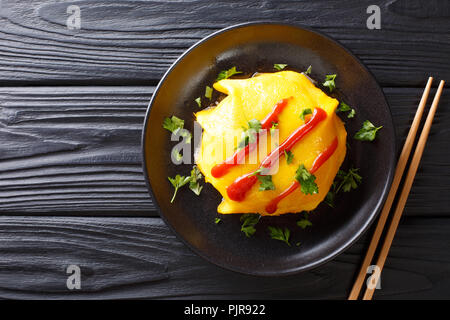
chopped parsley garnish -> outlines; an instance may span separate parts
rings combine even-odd
[[[300,183],[301,191],[305,194],[314,194],[318,193],[318,187],[316,183],[315,182],[316,177],[307,170],[303,164],[302,163],[296,171],[295,179]]]
[[[251,119],[253,120],[248,121],[248,129],[244,127],[244,131],[241,136],[241,139],[238,144],[238,149],[241,149],[247,146],[247,145],[256,141],[256,134],[261,130],[262,126],[260,121],[256,119]]]
[[[163,127],[173,133],[174,132],[177,130],[184,128],[184,120],[181,119],[175,116],[173,116],[170,118],[166,117],[163,122]]]
[[[324,200],[324,202],[330,206],[330,207],[334,208],[335,202],[335,196],[336,194],[334,190],[330,190],[327,194]]]
[[[278,70],[279,71],[283,70],[283,69],[289,65],[285,64],[274,64],[274,69]]]
[[[191,171],[191,175],[186,177],[187,176],[182,176],[178,174],[173,178],[169,177],[168,178],[168,179],[175,189],[173,196],[170,202],[173,203],[174,200],[176,196],[178,189],[185,185],[189,182],[189,187],[196,195],[200,195],[201,189],[202,191],[203,186],[200,186],[199,181],[203,177],[197,166],[194,166],[192,170]]]
[[[347,118],[353,118],[354,117],[356,112],[355,109],[352,108],[350,112],[348,113]]]
[[[325,83],[324,81],[323,86],[328,87],[330,92],[332,92],[336,87],[335,83],[335,79],[337,75],[335,74],[331,74],[333,75],[326,75],[325,79]]]
[[[172,156],[176,161],[177,163],[180,162],[183,158],[182,154],[177,150],[174,148],[172,151]]]
[[[312,66],[310,65],[305,72],[306,75],[310,75],[312,70]]]
[[[348,192],[352,190],[352,189],[356,189],[361,182],[362,181],[362,177],[357,173],[359,170],[358,168],[351,168],[348,172],[342,171],[344,170],[339,170],[336,177],[336,178],[341,181],[336,185],[336,193],[337,193],[341,190],[344,192]]]
[[[221,80],[226,79],[236,74],[238,74],[242,73],[241,71],[237,71],[235,66],[227,70],[224,70],[219,73],[217,77],[216,82]]]
[[[199,97],[194,100],[197,104],[200,109],[202,105],[201,102],[201,98]]]
[[[351,108],[349,105],[344,102],[340,102],[340,104],[337,110],[339,112],[349,112],[347,116],[349,118],[353,118],[356,112],[355,109]]]
[[[352,190],[352,189],[356,189],[361,182],[362,178],[357,172],[360,170],[356,168],[351,168],[348,172],[342,171],[344,170],[339,170],[332,185],[325,198],[324,202],[334,209],[336,194],[342,190],[344,192],[348,192]]]
[[[270,134],[273,135],[277,127],[278,127],[278,123],[276,122],[272,122],[272,125],[270,129]]]
[[[190,181],[190,177],[180,176],[178,173],[175,177],[175,178],[168,177],[168,179],[174,187],[175,189],[173,196],[170,202],[172,203],[174,200],[176,195],[179,188],[185,185]]]
[[[356,133],[354,137],[356,140],[365,141],[373,141],[376,137],[376,132],[382,128],[382,126],[379,127],[375,127],[369,120],[365,120],[363,124],[362,128]]]
[[[219,224],[222,220],[220,218],[216,217],[215,220],[215,224]]]
[[[212,88],[208,86],[206,86],[205,91],[205,92],[204,96],[210,100],[211,100],[212,96],[213,88]]]
[[[300,118],[304,121],[305,121],[305,115],[310,114],[312,114],[312,110],[310,108],[306,108],[305,110],[304,108],[300,114]]]
[[[297,221],[297,225],[303,229],[307,229],[306,228],[311,226],[313,225],[308,219],[308,215],[309,214],[305,213],[304,218],[300,219],[302,220]]]
[[[192,134],[186,129],[184,129],[184,120],[181,119],[175,116],[173,116],[170,118],[166,117],[163,122],[163,127],[171,132],[176,135],[179,131],[180,132],[180,136],[184,137],[186,139],[186,143],[190,143],[192,138]]]
[[[351,110],[352,109],[349,105],[344,102],[341,101],[337,110],[340,112],[346,112]]]
[[[290,231],[286,226],[283,230],[282,228],[269,226],[268,228],[270,236],[273,239],[285,242],[287,245],[291,246],[289,242],[290,235]]]
[[[241,227],[241,231],[248,237],[251,237],[256,231],[255,226],[259,221],[261,216],[258,214],[244,214],[239,218],[242,223]]]
[[[292,163],[294,156],[294,154],[289,150],[284,150],[285,158],[286,156],[286,161],[288,165]]]
[[[191,170],[191,174],[189,183],[189,187],[197,196],[201,194],[200,193],[203,187],[199,184],[199,180],[203,177],[197,166],[194,165],[193,169]]]
[[[273,182],[272,181],[272,176],[270,175],[257,175],[257,177],[260,182],[260,184],[259,191],[274,190],[275,190],[275,186]]]
[[[261,130],[262,126],[260,121],[256,119],[253,119],[249,121],[248,122],[249,129],[252,129],[256,131],[256,132],[260,132],[258,131]]]
[[[260,168],[259,168],[252,173],[251,172],[251,176],[262,175],[267,175],[267,174],[270,170],[270,168],[262,167]]]

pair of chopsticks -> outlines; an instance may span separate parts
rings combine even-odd
[[[430,91],[433,78],[429,77],[428,81],[423,94],[407,137],[399,158],[390,190],[383,208],[367,252],[356,280],[349,296],[347,300],[357,300],[360,294],[367,273],[372,261],[393,203],[395,198],[407,164]],[[444,85],[444,81],[441,80],[428,114],[411,161],[398,201],[377,260],[376,265],[378,270],[371,275],[371,284],[376,284],[379,279],[402,214],[409,194],[421,159],[428,136]],[[371,285],[367,287],[362,300],[371,300],[375,289],[375,285]]]

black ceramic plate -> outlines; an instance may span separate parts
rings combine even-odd
[[[143,134],[143,152],[144,172],[153,201],[163,219],[178,236],[194,251],[209,261],[227,269],[248,274],[270,276],[290,274],[313,268],[331,259],[349,247],[368,227],[375,218],[385,200],[394,170],[395,150],[395,133],[389,108],[382,91],[371,74],[354,55],[337,42],[322,34],[298,26],[265,22],[237,25],[217,32],[195,44],[174,63],[162,79],[153,96],[147,112]],[[174,165],[170,159],[170,152],[176,142],[170,142],[170,132],[162,128],[163,118],[175,115],[185,120],[185,128],[193,130],[194,113],[200,109],[194,101],[199,96],[203,97],[206,85],[211,86],[220,71],[235,66],[249,75],[257,71],[274,72],[274,63],[287,64],[291,70],[302,71],[312,66],[312,78],[321,83],[327,74],[336,74],[337,89],[332,95],[357,109],[354,119],[345,119],[349,145],[344,169],[351,165],[358,167],[363,178],[361,186],[352,192],[339,194],[334,209],[322,203],[310,216],[313,226],[303,230],[295,225],[301,215],[290,214],[274,217],[263,217],[257,225],[255,235],[248,239],[240,230],[240,215],[219,215],[216,209],[221,200],[220,194],[209,184],[205,184],[201,195],[197,196],[186,187],[180,189],[174,203],[169,203],[174,190],[167,178],[177,174],[188,175],[193,165]],[[373,143],[356,141],[352,137],[366,119],[378,126],[384,126]],[[268,226],[288,227],[291,231],[291,246],[270,238],[267,230]],[[220,216],[222,221],[215,225],[215,218]]]

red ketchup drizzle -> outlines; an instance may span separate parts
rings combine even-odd
[[[237,151],[230,157],[223,162],[214,166],[211,170],[212,177],[219,178],[226,174],[230,168],[242,162],[243,159],[257,146],[258,138],[257,141],[244,147],[244,148]],[[288,102],[292,97],[290,97],[281,100],[274,106],[272,110],[261,122],[262,129],[270,129],[273,122],[277,122],[279,114],[281,113],[286,106]]]
[[[328,160],[335,151],[338,145],[338,140],[339,139],[335,138],[330,146],[328,146],[314,161],[310,173],[313,174]],[[300,186],[300,184],[296,179],[289,187],[282,192],[276,197],[271,200],[265,209],[267,213],[272,214],[277,210],[277,206],[279,202],[290,194]]]
[[[296,129],[282,144],[271,152],[260,164],[259,169],[266,168],[270,168],[280,157],[284,156],[285,152],[289,150],[308,133],[318,125],[322,121],[326,118],[327,114],[322,108],[315,108],[313,115],[309,121]],[[254,172],[237,178],[231,185],[227,187],[227,193],[230,199],[236,201],[242,201],[245,197],[245,195],[257,181],[258,172]]]

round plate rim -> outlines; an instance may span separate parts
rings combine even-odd
[[[323,33],[306,26],[296,23],[281,21],[266,21],[262,20],[235,24],[216,31],[198,41],[182,53],[172,64],[164,74],[156,87],[148,104],[144,120],[144,124],[141,137],[142,167],[148,192],[160,217],[181,242],[185,244],[192,251],[207,261],[224,269],[247,275],[260,276],[264,277],[287,276],[314,269],[328,262],[345,251],[357,241],[369,228],[376,219],[387,197],[393,179],[395,168],[395,151],[397,150],[396,131],[393,121],[392,113],[384,92],[378,83],[374,75],[364,64],[359,58],[337,40]],[[257,26],[260,25],[276,25],[293,27],[313,33],[335,43],[348,53],[370,76],[376,85],[381,94],[388,109],[390,124],[393,129],[393,138],[392,147],[393,151],[390,158],[388,178],[381,195],[375,207],[362,227],[341,246],[322,258],[308,264],[282,271],[272,272],[264,272],[239,268],[235,266],[222,263],[216,261],[193,246],[177,232],[169,222],[162,211],[157,201],[148,175],[147,160],[145,149],[146,147],[146,134],[153,102],[165,80],[176,66],[193,50],[200,45],[221,34],[236,29],[251,26]]]

